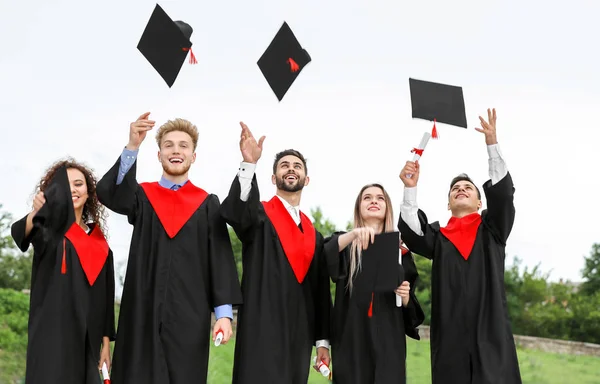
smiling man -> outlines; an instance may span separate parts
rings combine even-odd
[[[156,122],[148,120],[149,113],[145,113],[130,125],[129,141],[120,158],[97,185],[99,201],[115,212],[126,215],[130,224],[134,226],[121,305],[111,378],[113,384],[174,384],[205,383],[207,378],[211,313],[213,307],[217,320],[213,330],[213,340],[219,331],[223,332],[223,343],[227,343],[232,334],[232,305],[241,304],[241,291],[227,227],[219,212],[220,206],[218,197],[195,186],[188,179],[188,171],[195,160],[198,135],[196,127],[187,120],[179,119],[169,121],[159,128],[156,139],[159,148],[158,157],[164,171],[159,182],[137,184],[136,178],[136,159],[139,147]]]
[[[521,384],[521,379],[515,345],[507,310],[504,282],[505,247],[515,219],[514,188],[511,176],[501,155],[496,136],[496,110],[488,110],[488,122],[480,117],[482,128],[475,128],[484,134],[489,158],[489,179],[483,186],[488,208],[479,213],[482,205],[480,191],[465,173],[452,180],[448,197],[448,209],[453,213],[446,227],[440,227],[439,221],[429,224],[424,213],[417,208],[416,191],[420,168],[418,163],[407,162],[400,175],[405,187],[399,223],[402,239],[413,252],[432,260],[431,363],[433,384],[449,383],[474,384]]]
[[[305,159],[301,153],[295,150],[286,150],[276,154],[273,166],[272,182],[276,188],[276,194],[268,201],[261,201],[254,168],[261,156],[264,136],[257,142],[246,125],[242,123],[240,148],[243,160],[238,174],[233,181],[228,195],[221,206],[222,215],[233,228],[243,244],[243,273],[242,288],[245,304],[239,309],[232,384],[276,383],[306,384],[309,376],[310,359],[313,346],[317,347],[317,357],[329,365],[329,321],[332,307],[327,267],[323,250],[323,237],[313,226],[310,220],[299,208],[303,188],[309,184]]]

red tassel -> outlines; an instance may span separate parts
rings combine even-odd
[[[432,135],[430,136],[434,139],[437,139],[438,137],[438,135],[436,127],[436,119],[434,119],[434,123],[432,131]]]
[[[290,57],[287,61],[287,62],[290,66],[291,73],[292,72],[297,72],[299,69],[299,65],[291,58]]]
[[[66,274],[67,270],[66,263],[66,239],[63,239],[63,250],[62,259],[61,274]]]
[[[184,52],[185,51],[189,51],[190,53],[190,58],[189,60],[190,64],[197,64],[197,61],[191,47],[189,48],[182,48]]]
[[[373,301],[374,293],[372,293],[372,297],[370,305],[368,312],[368,317],[372,317],[373,313]]]

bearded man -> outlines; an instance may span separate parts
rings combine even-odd
[[[242,288],[244,304],[238,312],[238,317],[233,376],[233,384],[275,383],[306,384],[309,376],[311,354],[313,346],[317,348],[317,359],[329,365],[329,323],[332,306],[327,268],[323,251],[323,237],[313,226],[310,220],[299,208],[303,188],[309,184],[305,157],[300,152],[290,149],[276,154],[273,166],[272,182],[276,188],[276,195],[270,200],[261,202],[255,172],[256,163],[261,158],[264,136],[257,142],[249,129],[244,123],[240,123],[242,128],[240,146],[243,161],[228,194],[221,207],[221,212],[228,224],[232,226],[243,245],[243,271]]]
[[[206,383],[209,352],[211,313],[213,309],[217,320],[213,328],[213,340],[219,331],[223,333],[222,343],[227,343],[232,334],[232,305],[242,304],[241,291],[227,227],[219,212],[220,204],[218,197],[195,186],[188,179],[188,171],[195,161],[198,138],[197,128],[185,119],[170,120],[158,129],[156,140],[159,148],[158,157],[163,169],[162,179],[157,182],[139,184],[136,180],[136,160],[139,147],[156,122],[148,119],[150,113],[145,113],[130,125],[129,142],[121,156],[96,186],[99,201],[113,211],[127,216],[129,223],[134,225],[120,311],[111,378],[113,384],[173,384]]]

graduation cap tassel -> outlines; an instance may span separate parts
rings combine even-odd
[[[183,51],[189,51],[190,53],[190,58],[189,60],[190,64],[197,64],[197,61],[191,47],[189,48],[183,48]]]
[[[434,119],[434,123],[431,136],[433,139],[437,139],[438,137],[438,135],[436,127],[436,119]]]
[[[373,301],[374,293],[372,293],[372,296],[368,312],[368,317],[372,317],[373,311]]]
[[[298,71],[299,70],[299,66],[292,58],[288,58],[287,63],[290,65],[290,69],[293,73]]]

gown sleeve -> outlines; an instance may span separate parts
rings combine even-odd
[[[347,279],[348,271],[348,265],[347,260],[348,258],[349,246],[340,252],[339,249],[339,237],[347,232],[339,231],[341,232],[336,232],[329,237],[325,239],[324,252],[329,276],[333,282],[337,284],[340,281],[344,281]]]
[[[11,235],[16,245],[22,252],[26,252],[29,248],[32,243],[34,243],[34,248],[38,248],[35,244],[35,240],[39,237],[39,233],[38,229],[34,227],[26,237],[26,224],[28,215],[25,216],[11,225]],[[40,248],[39,251],[43,251]]]
[[[137,159],[133,164],[124,177],[121,183],[117,184],[120,165],[120,157],[113,166],[101,179],[97,184],[96,189],[98,198],[101,204],[102,204],[112,211],[120,214],[127,215],[130,224],[134,223],[138,211],[137,198],[137,192],[139,188],[136,178],[136,173]]]
[[[317,245],[318,243],[317,255],[319,263],[318,267],[317,288],[315,301],[317,306],[315,309],[316,320],[315,337],[315,342],[322,340],[330,340],[331,320],[333,305],[330,288],[330,279],[328,271],[328,267],[324,247],[324,240],[321,234],[317,230]]]
[[[404,327],[406,335],[416,340],[420,340],[420,338],[417,327],[422,324],[425,318],[425,315],[415,293],[415,289],[418,278],[418,273],[411,251],[402,256],[402,265],[404,269],[405,279],[409,282],[411,289],[410,289],[408,305],[403,310]]]
[[[115,341],[116,337],[115,318],[115,284],[114,263],[114,259],[112,250],[109,250],[109,254],[106,263],[107,272],[106,275],[106,285],[107,289],[106,296],[106,315],[103,333],[103,337],[108,337],[111,341]]]
[[[240,199],[241,188],[237,175],[233,181],[228,195],[220,206],[220,213],[223,218],[234,230],[239,239],[244,243],[248,243],[252,241],[254,230],[262,220],[259,211],[261,205],[260,200],[260,196],[256,176],[252,177],[251,190],[246,202]]]
[[[433,229],[432,225],[428,224],[427,217],[423,211],[419,210],[418,215],[423,235],[417,235],[401,217],[399,219],[398,228],[401,234],[401,238],[411,251],[429,259],[432,259],[434,255],[434,249],[436,233]]]
[[[482,219],[491,230],[495,238],[501,245],[505,245],[513,226],[515,217],[514,194],[515,190],[510,173],[507,173],[505,177],[501,179],[498,183],[492,185],[491,180],[488,180],[483,187],[487,202],[487,208],[484,214],[482,214]]]
[[[209,263],[210,267],[212,306],[216,307],[227,304],[236,305],[242,304],[242,298],[238,275],[228,230],[225,221],[220,213],[220,206],[218,197],[215,195],[210,195],[207,202],[208,206],[208,215]]]

